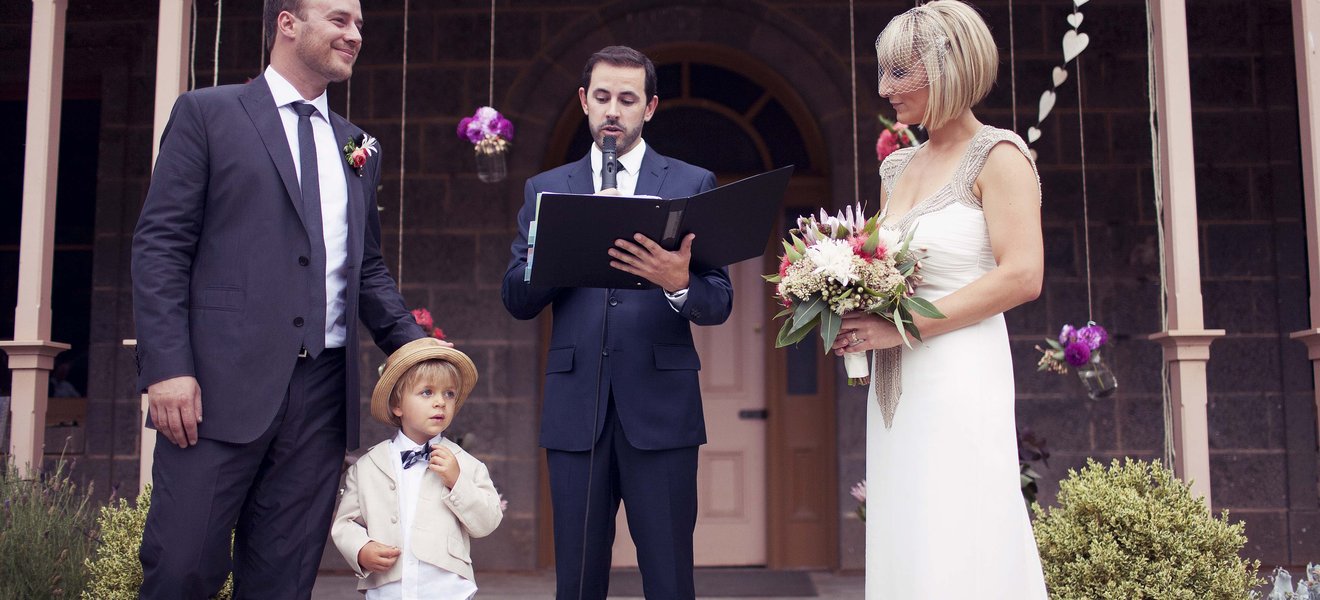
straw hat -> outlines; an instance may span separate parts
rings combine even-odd
[[[422,337],[404,345],[388,357],[372,395],[371,404],[371,416],[387,424],[395,425],[390,405],[390,398],[395,387],[401,377],[415,365],[428,360],[439,360],[450,363],[457,368],[462,381],[458,394],[455,412],[459,410],[474,387],[479,376],[474,364],[466,354],[456,349],[442,345],[440,341],[432,337]]]

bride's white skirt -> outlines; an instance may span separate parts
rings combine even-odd
[[[1011,600],[1030,600],[1047,598],[1038,554],[1019,483],[1014,412],[1013,372],[1003,316],[997,316],[978,324],[933,338],[903,355],[903,391],[891,429],[886,429],[872,389],[867,410],[866,600],[910,600],[951,596]]]

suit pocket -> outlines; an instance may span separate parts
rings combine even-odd
[[[238,311],[242,310],[245,294],[242,288],[235,286],[209,286],[202,289],[199,295],[195,296],[192,303],[192,308],[197,309],[232,311]]]
[[[451,535],[448,539],[447,547],[449,554],[465,563],[471,564],[469,544],[463,537]]]
[[[694,346],[657,344],[654,347],[655,367],[659,370],[700,370],[700,361]]]
[[[573,364],[575,347],[569,347],[553,348],[549,349],[547,355],[545,372],[548,374],[552,373],[569,372],[573,370]]]

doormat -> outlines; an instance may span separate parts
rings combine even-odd
[[[782,597],[817,597],[817,592],[807,572],[758,569],[719,569],[701,568],[694,571],[695,592],[699,598],[708,597],[724,598],[747,597],[777,598]],[[615,569],[610,573],[609,597],[644,597],[640,572],[636,569]]]

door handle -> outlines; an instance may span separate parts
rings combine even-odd
[[[738,418],[742,420],[768,420],[768,410],[763,408],[764,409],[743,409],[738,412]]]

